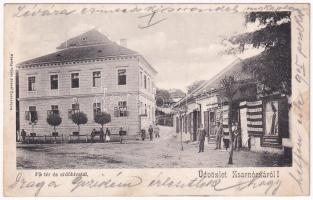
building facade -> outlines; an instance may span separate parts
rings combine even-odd
[[[57,131],[65,136],[71,135],[73,131],[77,131],[77,125],[72,122],[71,117],[72,113],[78,110],[85,113],[88,118],[88,122],[80,127],[80,134],[89,134],[93,128],[99,129],[100,125],[94,122],[94,118],[95,114],[100,111],[108,112],[111,116],[111,122],[105,125],[110,128],[112,133],[115,135],[121,126],[126,131],[128,135],[136,135],[141,128],[145,128],[150,124],[154,123],[155,119],[155,99],[154,80],[157,73],[155,69],[147,62],[143,56],[136,52],[127,48],[123,39],[123,46],[111,41],[97,30],[93,29],[76,37],[69,39],[56,48],[59,50],[54,53],[43,56],[30,60],[18,64],[19,86],[20,128],[26,130],[27,133],[33,132],[37,135],[49,135],[54,130],[47,122],[47,115],[52,112],[60,115],[62,119],[62,123],[57,127]]]
[[[291,135],[289,135],[289,111],[288,98],[284,95],[277,93],[271,95],[263,96],[259,95],[258,88],[258,83],[251,75],[243,73],[242,68],[243,65],[240,61],[236,61],[223,70],[213,78],[205,82],[176,104],[175,103],[174,108],[177,112],[174,118],[174,125],[177,133],[185,133],[187,140],[194,141],[198,140],[197,131],[201,124],[203,124],[207,137],[208,142],[215,143],[216,136],[213,130],[218,122],[222,123],[224,133],[229,134],[228,124],[229,110],[229,102],[223,97],[220,84],[220,80],[224,77],[232,75],[238,84],[236,87],[235,85],[232,108],[232,121],[239,123],[241,135],[240,146],[246,147],[250,146],[252,150],[260,151],[265,150],[277,152],[282,152],[287,149],[292,149],[291,142]],[[254,61],[258,57],[251,57],[249,62]]]

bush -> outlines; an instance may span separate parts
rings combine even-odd
[[[73,116],[71,118],[74,124],[75,123],[78,127],[78,133],[80,130],[80,125],[82,124],[86,124],[88,120],[87,115],[85,113],[81,112],[77,112],[71,115]]]
[[[48,115],[47,118],[47,123],[52,126],[54,127],[54,132],[56,132],[56,126],[58,126],[62,123],[62,119],[59,115],[59,114],[52,113]]]
[[[111,122],[111,115],[109,113],[103,112],[98,113],[96,114],[94,119],[96,123],[100,124],[103,129],[103,125],[108,123]]]

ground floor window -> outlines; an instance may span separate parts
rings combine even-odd
[[[26,111],[25,114],[25,119],[28,121],[34,122],[38,120],[37,112],[36,110],[36,106],[29,106],[29,111]]]
[[[101,103],[93,103],[93,113],[94,119],[96,115],[101,112]]]
[[[118,104],[118,106],[114,108],[114,113],[115,117],[124,117],[128,116],[127,103],[126,101],[119,101]]]
[[[54,114],[59,114],[59,109],[58,105],[51,105],[51,109]]]
[[[68,118],[71,119],[73,113],[74,114],[75,112],[79,112],[80,108],[79,110],[79,104],[77,103],[73,103],[72,105],[72,109],[69,109],[68,112]]]

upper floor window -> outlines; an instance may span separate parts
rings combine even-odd
[[[50,79],[51,90],[58,89],[58,75],[52,75],[51,74]]]
[[[146,90],[147,86],[147,77],[148,76],[144,75],[144,87]]]
[[[28,91],[35,91],[35,78],[33,75],[32,77],[28,77]]]
[[[79,88],[79,73],[72,73],[71,76],[71,88]]]
[[[118,72],[118,85],[126,85],[126,69],[119,69]]]
[[[93,85],[91,86],[96,87],[100,87],[101,85],[101,72],[99,71],[95,71],[97,72],[93,72],[93,84],[92,82]]]

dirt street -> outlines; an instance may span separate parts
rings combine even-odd
[[[181,152],[181,145],[172,128],[166,127],[161,127],[160,132],[161,137],[153,140],[137,141],[126,141],[122,144],[118,143],[89,143],[67,144],[18,144],[17,151],[17,168],[22,169],[30,168],[31,169],[46,169],[50,168],[54,169],[71,168],[81,169],[92,168],[179,168],[181,167],[186,168],[229,167],[251,167],[256,166],[260,167],[283,166],[283,161],[281,156],[274,154],[244,151],[234,152],[233,160],[234,164],[230,166],[227,164],[228,158],[228,152],[224,150],[214,150],[214,144],[206,145],[204,153],[198,153],[198,147],[197,143],[183,143],[184,148]]]

